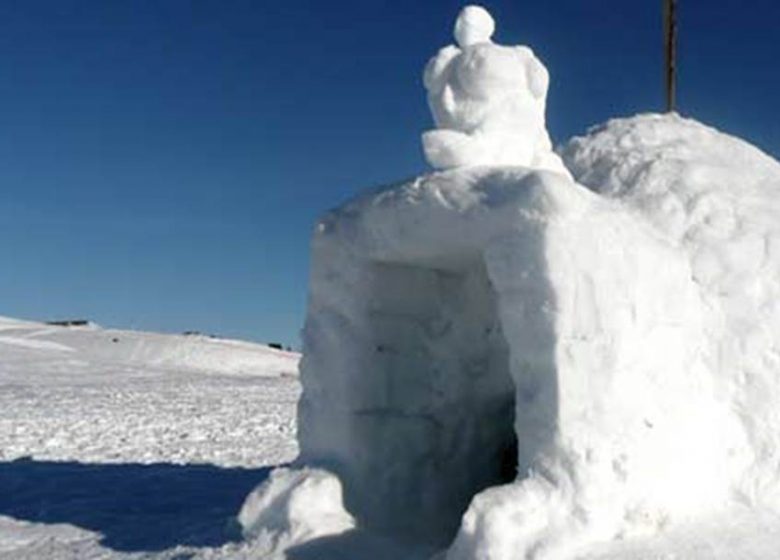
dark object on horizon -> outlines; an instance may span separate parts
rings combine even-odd
[[[76,319],[74,320],[60,320],[46,321],[45,324],[53,326],[72,327],[76,327],[87,326],[91,323],[87,320],[81,319]]]
[[[676,74],[677,68],[676,63],[677,13],[677,0],[664,0],[664,32],[665,54],[665,77],[666,109],[668,113],[676,110]]]
[[[268,343],[267,346],[274,349],[279,350],[284,350],[283,345],[279,343]]]
[[[217,335],[211,334],[207,334],[200,331],[194,330],[183,331],[182,334],[184,336],[191,336],[204,337],[212,339],[218,339],[221,338]]]

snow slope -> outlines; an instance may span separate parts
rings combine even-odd
[[[96,461],[120,461],[217,462],[230,465],[267,464],[269,450],[259,446],[243,446],[244,440],[268,434],[276,439],[265,440],[281,462],[288,458],[292,448],[287,441],[293,429],[288,409],[271,403],[261,407],[263,386],[283,386],[282,377],[296,375],[298,355],[251,343],[207,338],[93,328],[59,327],[2,318],[0,326],[0,461],[29,456],[39,459],[73,459]],[[279,433],[278,418],[284,418],[284,433]]]
[[[6,368],[14,361],[35,360],[46,360],[46,354],[25,355],[24,350],[36,350],[68,353],[72,359],[88,362],[94,365],[107,361],[114,365],[118,364],[151,366],[163,369],[197,371],[222,374],[259,375],[296,375],[299,356],[295,353],[277,350],[261,344],[197,335],[176,335],[104,329],[92,325],[83,327],[61,327],[0,317],[0,342],[3,346],[4,363]]]

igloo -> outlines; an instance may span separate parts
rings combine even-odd
[[[445,47],[427,66],[425,81],[437,129],[423,134],[424,151],[437,171],[362,196],[325,215],[315,228],[301,375],[303,390],[298,412],[300,456],[291,469],[280,469],[248,498],[239,518],[245,531],[275,555],[310,541],[350,531],[367,532],[439,553],[436,558],[506,560],[572,558],[589,543],[654,533],[683,520],[726,509],[735,503],[777,502],[778,469],[760,458],[774,448],[777,422],[766,402],[760,420],[745,418],[762,390],[745,386],[745,376],[760,370],[761,386],[771,395],[780,387],[771,374],[778,336],[771,329],[779,265],[757,252],[748,273],[765,279],[757,284],[740,275],[740,250],[758,239],[780,239],[767,216],[733,246],[718,235],[740,231],[731,205],[711,173],[723,175],[724,154],[736,154],[735,167],[760,170],[770,201],[780,189],[780,167],[714,131],[690,133],[691,124],[677,117],[638,118],[637,125],[611,125],[571,144],[563,153],[586,187],[574,181],[552,148],[543,121],[548,72],[528,48],[492,44],[493,20],[482,7],[465,7],[454,28],[458,46]],[[756,204],[763,195],[757,189],[745,204],[769,217],[778,204]],[[753,320],[738,308],[746,302],[762,316]],[[703,146],[724,146],[711,157]]]

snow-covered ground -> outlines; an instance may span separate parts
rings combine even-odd
[[[197,336],[166,335],[94,328],[66,328],[0,318],[0,559],[149,557],[183,558],[189,555],[236,557],[242,554],[229,542],[239,535],[230,524],[250,490],[267,476],[269,467],[287,463],[296,456],[295,406],[298,399],[297,354],[277,351],[262,345]]]
[[[271,350],[264,346],[209,339],[90,328],[67,329],[0,318],[0,560],[43,560],[145,558],[164,560],[190,558],[217,559],[262,558],[253,542],[241,542],[234,519],[252,488],[267,478],[271,469],[296,457],[295,412],[300,387],[295,372],[298,356]],[[780,548],[780,524],[774,515],[730,515],[680,528],[660,538],[624,542],[596,548],[581,560],[733,560],[771,560]],[[410,550],[380,537],[354,533],[313,542],[287,554],[293,560],[424,560],[430,550]],[[224,360],[208,369],[193,368],[185,357],[178,363],[173,357],[222,352]],[[231,357],[237,348],[255,356],[254,367],[237,368]],[[152,366],[120,349],[123,343],[145,349],[146,359],[166,366]]]

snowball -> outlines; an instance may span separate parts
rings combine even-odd
[[[466,6],[460,13],[455,24],[454,34],[457,42],[460,47],[465,47],[484,42],[489,42],[495,29],[495,23],[491,15],[485,8],[475,5]]]

